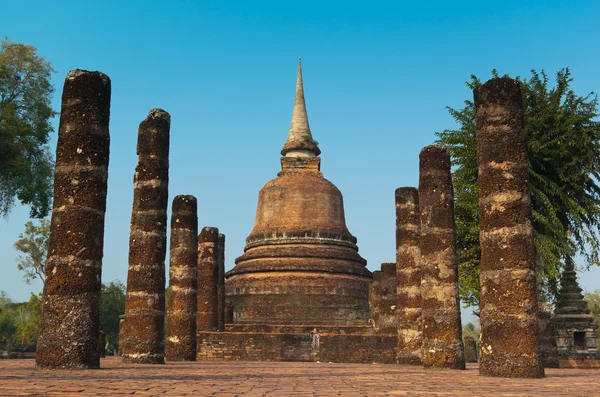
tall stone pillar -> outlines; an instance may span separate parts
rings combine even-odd
[[[159,364],[164,362],[165,263],[168,192],[169,141],[170,115],[162,109],[152,109],[145,120],[139,126],[137,153],[139,157],[134,176],[134,197],[131,224],[124,332],[122,355],[124,362],[133,363]]]
[[[217,306],[218,327],[218,331],[225,331],[225,235],[220,232],[218,239],[218,248],[217,252],[218,256],[218,267],[217,290],[218,299]]]
[[[419,244],[421,259],[422,330],[423,345],[422,350],[422,363],[426,367],[465,369],[463,342],[461,336],[461,318],[458,288],[458,265],[456,253],[456,237],[454,217],[453,192],[450,169],[450,154],[445,146],[433,145],[422,149],[420,156],[419,205],[420,213],[420,231]]]
[[[198,285],[197,308],[197,331],[217,331],[218,325],[218,317],[217,313],[218,303],[217,281],[218,277],[218,255],[219,233],[218,228],[212,227],[204,227],[201,232],[198,238]]]
[[[421,364],[422,335],[421,326],[421,280],[419,238],[419,213],[418,190],[412,187],[402,187],[395,190],[396,222],[396,284],[398,336],[397,355],[400,364]]]
[[[533,238],[532,212],[528,186],[528,164],[525,141],[523,107],[520,83],[507,77],[493,79],[474,89],[474,96],[476,111],[476,127],[481,251],[480,272],[481,289],[480,302],[481,343],[480,374],[490,376],[538,378],[544,376],[540,352],[540,343],[538,327],[538,308]]]
[[[109,154],[109,123],[111,86],[110,79],[104,73],[74,70],[67,74],[64,86],[56,156],[53,209],[46,267],[46,280],[43,293],[43,309],[36,355],[37,368],[59,368],[82,369],[99,367],[98,341],[99,335],[99,310]]]
[[[170,245],[170,259],[169,276],[170,282],[167,314],[166,359],[170,361],[194,361],[196,357],[196,325],[197,303],[197,243],[198,230],[197,201],[195,197],[190,195],[179,195],[174,198],[172,206]]]

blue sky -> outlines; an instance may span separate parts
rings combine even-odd
[[[132,180],[137,158],[135,152],[138,125],[155,106],[171,113],[170,198],[178,194],[194,194],[199,200],[199,224],[216,226],[227,235],[226,263],[228,269],[243,250],[244,240],[252,228],[259,189],[279,171],[279,152],[286,139],[294,97],[297,58],[302,56],[306,99],[311,129],[322,150],[322,171],[344,194],[347,223],[372,271],[394,258],[394,188],[418,184],[418,153],[422,147],[435,142],[434,132],[455,126],[445,107],[459,107],[473,96],[464,83],[472,73],[486,80],[494,67],[502,74],[527,76],[530,69],[545,69],[551,74],[568,65],[575,78],[574,89],[581,94],[600,90],[599,25],[600,3],[585,1],[509,1],[397,2],[175,1],[162,3],[149,1],[57,2],[25,1],[4,3],[0,20],[0,36],[35,46],[56,68],[54,107],[59,110],[64,77],[70,69],[100,70],[112,78],[111,150],[103,280],[126,280],[129,224],[133,193]],[[0,220],[0,288],[16,300],[26,300],[30,291],[39,292],[40,284],[26,286],[21,280],[12,246],[27,219],[28,209],[17,206],[8,218]],[[587,289],[600,289],[600,270],[581,274],[582,284]]]

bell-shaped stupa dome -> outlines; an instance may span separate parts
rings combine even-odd
[[[332,183],[325,179],[320,171],[320,151],[309,127],[304,95],[301,64],[299,60],[295,103],[288,138],[282,150],[282,170],[275,179],[268,182],[260,191],[254,227],[247,239],[243,255],[236,259],[236,267],[227,273],[226,291],[234,312],[234,323],[321,324],[356,324],[368,321],[368,290],[372,277],[364,259],[359,255],[355,237],[346,228],[342,194]]]

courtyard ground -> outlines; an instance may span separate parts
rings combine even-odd
[[[125,395],[160,396],[401,396],[600,396],[600,370],[568,370],[546,369],[546,378],[530,380],[479,377],[476,365],[469,365],[466,371],[444,370],[425,370],[420,367],[374,364],[297,363],[293,362],[239,362],[209,361],[185,363],[169,363],[165,365],[144,365],[122,364],[120,358],[111,357],[101,360],[102,369],[81,371],[57,370],[36,370],[34,360],[0,360],[0,396],[73,396],[94,395],[117,396]]]

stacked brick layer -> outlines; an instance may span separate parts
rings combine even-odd
[[[37,347],[36,365],[40,368],[99,368],[99,309],[109,154],[109,126],[111,83],[107,76],[99,72],[73,70],[67,74],[64,86],[56,156],[53,206],[43,299],[43,310]]]

